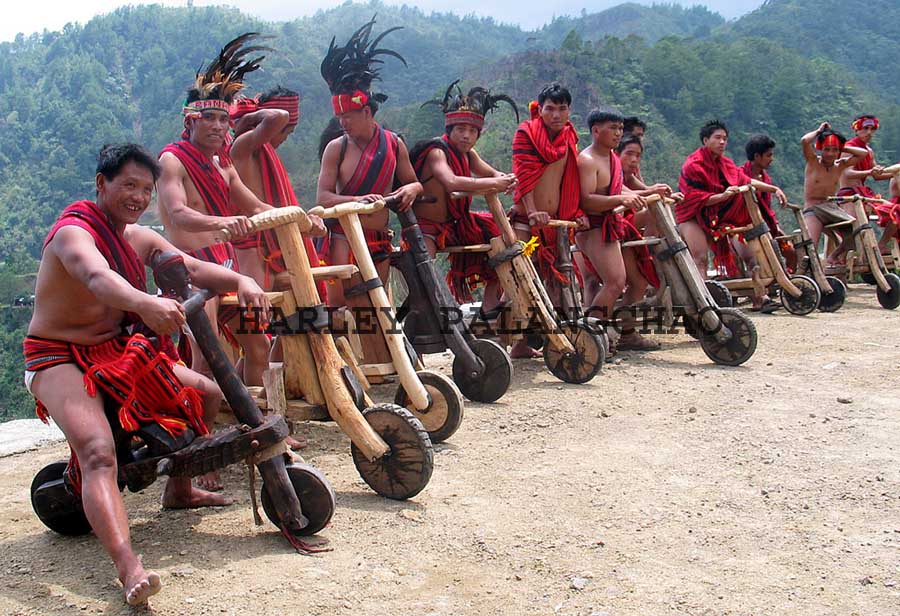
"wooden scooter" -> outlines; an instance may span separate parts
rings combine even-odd
[[[458,248],[464,250],[487,253],[490,265],[495,269],[509,305],[502,328],[513,343],[524,337],[541,340],[545,364],[552,374],[564,382],[579,384],[589,382],[601,369],[606,357],[605,333],[600,325],[592,319],[581,318],[580,305],[566,230],[575,223],[568,221],[551,221],[551,226],[559,226],[558,236],[565,236],[566,249],[562,258],[556,265],[563,273],[568,273],[571,285],[560,294],[567,307],[559,314],[536,270],[531,258],[524,254],[524,243],[518,240],[497,194],[489,193],[484,196],[492,216],[501,233],[488,244]],[[465,193],[452,193],[455,198]]]
[[[505,349],[491,340],[475,338],[463,320],[462,312],[446,283],[438,274],[413,210],[400,211],[395,204],[389,206],[400,220],[405,249],[391,254],[391,265],[401,273],[408,290],[407,298],[397,311],[403,323],[404,334],[419,354],[438,353],[450,348],[454,356],[452,370],[453,380],[466,398],[480,402],[493,403],[505,394],[512,380],[513,365]]]
[[[883,308],[892,310],[900,306],[900,276],[888,270],[886,263],[879,249],[874,230],[865,209],[866,204],[879,203],[884,200],[864,197],[860,195],[834,196],[828,199],[838,203],[852,203],[854,220],[852,224],[855,251],[848,252],[845,271],[848,280],[852,280],[855,274],[860,274],[864,280],[870,276],[872,282],[877,285],[877,296],[879,303]],[[836,274],[843,268],[833,268]]]
[[[263,479],[262,504],[267,516],[299,552],[318,551],[298,538],[316,533],[327,525],[334,512],[335,500],[333,491],[322,474],[307,464],[285,464],[285,439],[290,432],[282,416],[273,416],[266,420],[238,377],[218,343],[218,338],[203,309],[203,305],[213,294],[209,291],[192,289],[182,257],[176,253],[156,253],[152,261],[158,287],[182,299],[188,324],[222,391],[240,423],[206,436],[197,436],[190,428],[178,437],[173,437],[155,423],[143,426],[135,433],[124,432],[118,420],[118,408],[106,408],[116,445],[119,483],[134,493],[152,484],[160,475],[193,477],[242,461],[256,465]],[[91,531],[80,500],[69,490],[64,477],[67,462],[56,462],[42,469],[32,481],[31,496],[33,508],[43,523],[56,532],[67,535],[85,534]],[[142,443],[135,449],[132,442],[136,436]]]
[[[754,254],[757,263],[750,277],[734,279],[719,279],[734,297],[745,297],[762,296],[778,289],[781,303],[788,312],[797,315],[807,315],[818,308],[821,298],[821,292],[814,279],[801,275],[788,275],[776,251],[770,229],[763,219],[755,195],[755,189],[748,185],[739,187],[739,191],[743,196],[745,206],[752,221],[750,225],[731,229],[727,233],[731,235],[741,235]]]
[[[428,483],[433,471],[433,444],[421,422],[406,409],[392,404],[372,404],[359,381],[365,378],[352,362],[346,362],[329,330],[330,316],[316,289],[314,273],[303,245],[301,232],[308,230],[311,224],[302,208],[292,206],[266,211],[250,218],[251,231],[274,229],[289,273],[290,290],[268,294],[273,305],[278,305],[284,318],[269,327],[282,341],[284,356],[283,367],[272,370],[266,381],[267,406],[278,413],[290,412],[290,408],[324,404],[330,416],[350,439],[353,461],[363,480],[380,495],[399,500],[415,497]],[[347,204],[354,212],[367,213],[383,207],[383,202],[371,204]],[[327,218],[345,209],[337,206],[326,211]],[[340,273],[329,269],[339,277]]]
[[[687,332],[698,339],[705,354],[717,364],[732,366],[740,365],[750,359],[756,350],[758,337],[754,323],[739,310],[730,306],[731,297],[726,288],[716,281],[705,281],[678,232],[670,206],[674,202],[654,194],[645,198],[649,210],[655,221],[659,236],[623,243],[622,248],[646,246],[651,250],[660,284],[655,295],[642,305],[661,310],[660,326],[671,329],[681,314]]]
[[[336,219],[340,221],[359,270],[359,274],[349,280],[350,287],[345,289],[345,297],[352,311],[361,316],[368,314],[371,321],[364,329],[361,324],[367,318],[355,318],[356,326],[360,333],[360,347],[364,355],[360,367],[364,375],[396,375],[400,382],[395,398],[395,403],[406,408],[422,422],[432,442],[440,442],[450,437],[458,428],[463,418],[464,406],[462,395],[453,381],[441,374],[426,370],[415,371],[418,358],[399,328],[395,312],[382,283],[367,245],[359,215],[376,212],[397,199],[387,198],[372,203],[350,202],[328,208],[316,207],[309,212],[324,219]],[[371,363],[369,353],[381,349],[379,364]]]
[[[792,235],[780,236],[776,240],[791,240],[798,257],[797,274],[806,275],[812,278],[820,288],[821,298],[818,309],[823,312],[835,312],[841,308],[846,298],[846,285],[837,277],[827,275],[818,251],[818,247],[813,244],[804,215],[802,206],[788,203],[787,206],[795,217],[798,228]]]

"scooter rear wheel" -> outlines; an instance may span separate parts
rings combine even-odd
[[[363,480],[377,493],[385,497],[397,500],[403,500],[413,497],[423,490],[430,480],[433,470],[433,449],[431,441],[422,423],[407,410],[392,404],[378,404],[363,412],[364,417],[391,449],[383,456],[373,461],[368,459],[355,445],[350,445],[354,463]]]
[[[483,339],[474,339],[469,345],[472,351],[485,365],[482,374],[474,375],[469,372],[458,356],[454,358],[452,369],[453,380],[466,398],[477,402],[490,403],[494,402],[503,396],[508,389],[512,379],[513,371],[513,364],[506,350],[498,344],[492,341]]]
[[[428,393],[432,403],[427,409],[421,410],[415,408],[402,385],[399,386],[395,396],[395,404],[405,408],[422,423],[426,430],[432,443],[441,442],[453,435],[461,424],[464,412],[464,404],[462,395],[454,382],[445,376],[434,372],[425,370],[416,373]]]
[[[32,506],[36,514],[43,524],[55,532],[63,535],[72,536],[84,535],[90,533],[92,529],[84,513],[80,498],[73,496],[65,485],[65,471],[68,463],[64,461],[58,461],[50,464],[41,469],[35,476],[32,482],[30,491]]]

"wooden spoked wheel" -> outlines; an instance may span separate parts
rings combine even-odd
[[[590,381],[600,370],[605,360],[605,352],[603,342],[599,334],[593,328],[582,321],[559,323],[560,332],[567,338],[574,348],[574,353],[568,354],[555,349],[545,340],[543,355],[546,366],[554,376],[567,383],[580,384]]]
[[[714,333],[705,334],[700,339],[701,347],[708,357],[718,364],[732,366],[737,366],[747,361],[755,352],[757,345],[758,335],[754,324],[751,319],[735,308],[720,308],[718,312],[721,326],[728,329],[731,334],[729,340],[722,342],[717,340]]]

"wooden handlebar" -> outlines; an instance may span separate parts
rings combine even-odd
[[[384,208],[386,204],[384,199],[379,200],[371,203],[354,201],[343,203],[327,208],[316,206],[309,211],[309,214],[317,216],[323,219],[334,219],[353,214],[361,215],[374,213]]]
[[[259,213],[249,218],[250,228],[249,233],[270,229],[293,223],[298,224],[302,233],[308,231],[312,224],[309,220],[306,212],[300,206],[285,206],[287,207],[276,208]],[[233,235],[226,229],[221,231],[225,241],[230,241]]]
[[[550,227],[565,228],[576,228],[578,225],[578,223],[574,221],[570,221],[560,220],[551,219],[546,226]]]

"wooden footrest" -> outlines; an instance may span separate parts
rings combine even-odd
[[[846,220],[848,221],[843,221],[836,223],[831,224],[824,227],[826,229],[832,229],[841,227],[849,225],[853,225],[854,221]]]
[[[490,244],[476,244],[478,245],[456,246],[449,246],[439,250],[438,252],[453,253],[478,253],[489,252],[491,248]]]
[[[623,248],[632,247],[649,246],[659,244],[662,242],[662,239],[653,237],[655,238],[647,238],[640,240],[636,240],[625,242],[622,245]]]
[[[272,305],[280,305],[283,301],[283,293],[279,291],[275,291],[271,292],[266,292],[265,294]],[[238,297],[233,295],[229,295],[221,298],[220,305],[225,306],[229,306],[238,305]]]
[[[358,272],[357,266],[350,264],[345,264],[341,265],[335,265],[314,267],[310,268],[315,281],[341,280],[348,280]],[[277,290],[286,290],[290,288],[290,272],[280,272],[274,276],[274,283],[273,288]]]

